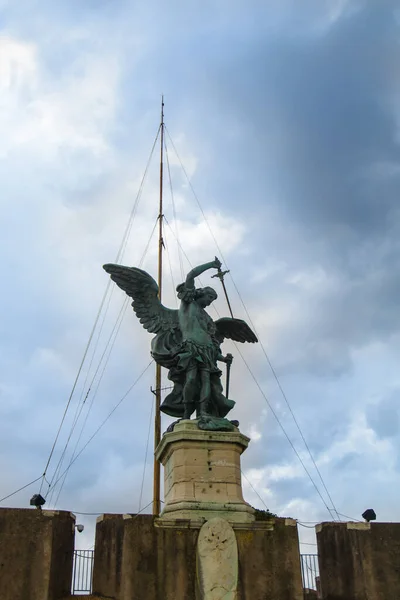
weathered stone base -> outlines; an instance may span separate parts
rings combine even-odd
[[[326,522],[316,526],[319,558],[321,592],[323,600],[388,600],[400,598],[400,523],[340,523]]]
[[[1,600],[57,600],[70,593],[71,585],[73,561],[75,517],[70,512],[32,509],[0,508],[0,594]]]
[[[195,420],[183,420],[175,426],[173,431],[164,435],[156,451],[156,457],[164,465],[164,507],[161,517],[168,519],[193,519],[201,517],[209,519],[219,516],[231,522],[254,522],[254,509],[243,500],[241,477],[240,456],[247,447],[249,439],[237,430],[231,432],[209,431],[199,430]]]
[[[226,519],[229,523],[250,523],[254,522],[254,510],[251,506],[244,502],[238,503],[226,503],[226,504],[215,502],[195,502],[185,501],[168,504],[164,509],[161,518],[168,520],[173,519],[183,519],[188,520],[199,519],[203,519],[207,520],[219,517]]]
[[[206,519],[186,520],[176,520],[164,518],[155,518],[150,515],[103,515],[97,521],[94,566],[93,593],[118,600],[200,600],[196,582],[196,560],[199,532]],[[303,596],[297,528],[294,520],[277,518],[272,520],[249,523],[231,523],[236,538],[238,558],[238,573],[237,600],[302,600]]]

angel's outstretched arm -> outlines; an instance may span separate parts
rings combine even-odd
[[[194,285],[195,278],[199,276],[204,272],[212,268],[218,269],[221,267],[221,263],[216,256],[214,261],[207,263],[201,265],[196,267],[189,272],[186,278],[185,286],[188,288],[193,288],[195,284]]]

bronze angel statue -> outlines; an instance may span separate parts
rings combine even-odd
[[[157,363],[169,370],[168,377],[173,383],[173,389],[166,397],[161,406],[161,411],[171,416],[189,420],[195,410],[198,418],[218,417],[223,419],[236,403],[224,396],[221,381],[222,372],[218,367],[218,361],[229,363],[233,360],[231,355],[224,356],[221,351],[221,343],[227,338],[240,342],[257,342],[256,336],[247,324],[242,320],[234,318],[221,318],[214,322],[205,309],[217,298],[217,294],[212,287],[195,288],[195,278],[211,268],[220,271],[221,263],[216,257],[214,261],[198,266],[189,272],[184,283],[177,286],[177,294],[180,301],[179,309],[173,310],[165,307],[158,298],[158,285],[150,275],[139,268],[108,264],[103,267],[113,281],[133,299],[132,306],[143,327],[151,333],[155,334],[151,344],[151,355]]]

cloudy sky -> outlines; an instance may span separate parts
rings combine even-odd
[[[213,235],[232,273],[226,283],[236,316],[252,320],[287,399],[287,405],[261,347],[240,347],[251,374],[234,346],[231,394],[238,404],[231,414],[253,440],[242,461],[245,497],[252,505],[306,522],[332,519],[326,507],[356,518],[372,506],[381,520],[399,520],[398,490],[400,485],[399,359],[400,355],[400,209],[399,12],[392,0],[220,0],[151,2],[93,0],[40,2],[0,0],[0,150],[2,279],[0,357],[0,497],[5,496],[43,473],[108,281],[101,264],[115,260],[158,129],[161,93],[165,95],[168,154],[175,206],[174,210],[166,168],[165,203],[167,252],[165,256],[165,303],[174,308],[173,285],[182,279],[176,235],[187,256],[181,256],[184,271],[219,254]],[[134,512],[151,502],[151,436],[144,468],[152,404],[152,365],[85,449],[48,498],[48,505],[83,513]],[[78,453],[147,366],[150,338],[129,309],[123,312],[124,293],[110,288],[45,479],[51,483],[68,465],[75,447]],[[156,239],[151,234],[158,215],[157,149],[149,169],[122,262],[156,272]],[[39,490],[40,482],[2,502],[3,506],[28,506],[31,495]],[[78,515],[87,528],[77,541],[82,548],[92,546],[95,515]],[[331,497],[327,495],[289,410],[290,405]],[[109,340],[121,309],[124,317],[109,358]],[[174,144],[206,217],[206,223],[173,149]],[[79,415],[60,471],[56,470],[75,418]],[[312,530],[299,527],[303,542],[313,544]],[[221,315],[228,312],[220,294],[216,308]],[[216,282],[205,275],[202,283]]]

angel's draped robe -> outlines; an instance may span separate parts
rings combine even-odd
[[[207,408],[207,413],[212,416],[225,417],[234,406],[235,402],[226,398],[222,393],[221,372],[217,365],[217,359],[220,354],[220,346],[216,336],[217,332],[214,322],[205,310],[195,301],[195,289],[181,285],[179,295],[181,302],[178,313],[180,327],[156,335],[152,342],[152,356],[158,364],[169,369],[168,377],[174,384],[171,393],[167,395],[159,410],[173,417],[183,417],[184,411],[183,391],[187,373],[190,369],[207,370],[210,374],[210,395]],[[200,393],[200,377],[198,377],[198,389],[194,399],[194,405],[198,405]]]

